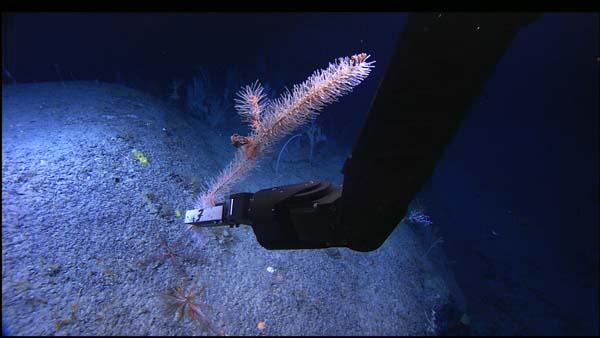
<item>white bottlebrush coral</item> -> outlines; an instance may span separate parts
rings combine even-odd
[[[235,108],[237,109],[238,113],[244,120],[244,122],[248,122],[252,128],[254,134],[259,132],[261,117],[265,109],[270,103],[266,96],[264,89],[260,83],[257,81],[254,83],[244,87],[238,92],[238,98],[235,99]]]
[[[227,195],[231,186],[238,181],[255,166],[258,156],[269,151],[273,145],[302,125],[315,118],[326,105],[335,102],[342,96],[350,92],[368,76],[373,66],[374,61],[367,61],[369,55],[363,53],[348,57],[339,58],[325,69],[316,71],[305,82],[295,85],[292,91],[285,92],[278,98],[270,102],[266,100],[263,87],[257,82],[242,89],[238,94],[236,105],[238,112],[252,128],[251,134],[247,136],[233,135],[231,139],[232,143],[239,148],[232,161],[218,176],[207,183],[203,193],[198,197],[196,208],[204,208],[213,206]]]
[[[420,224],[424,226],[428,226],[434,223],[430,220],[429,216],[424,213],[423,210],[417,209],[411,209],[406,217],[406,219],[410,222],[411,222],[415,224]]]

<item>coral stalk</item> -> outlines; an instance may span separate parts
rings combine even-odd
[[[369,55],[362,53],[349,57],[339,58],[325,69],[315,71],[305,82],[295,85],[292,91],[287,91],[272,102],[267,101],[262,86],[257,82],[243,88],[238,94],[236,101],[236,107],[241,117],[250,124],[252,130],[249,136],[232,135],[232,143],[239,148],[230,164],[222,170],[220,174],[205,185],[204,191],[197,199],[196,208],[206,208],[214,205],[228,194],[231,186],[240,181],[243,176],[256,166],[258,156],[267,153],[273,145],[302,125],[317,117],[320,111],[328,104],[335,102],[342,96],[350,92],[368,76],[373,66],[374,61],[367,62]]]

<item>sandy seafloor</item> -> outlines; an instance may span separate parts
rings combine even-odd
[[[187,235],[183,221],[175,212],[191,208],[201,182],[215,175],[229,162],[235,150],[229,143],[230,131],[211,128],[189,117],[164,101],[120,85],[85,82],[2,85],[2,292],[3,326],[13,335],[200,335],[214,334],[186,317],[179,322],[164,313],[165,304],[161,294],[183,281],[204,289],[196,300],[211,307],[205,313],[215,331],[229,335],[404,335],[441,333],[443,314],[453,302],[451,280],[440,263],[444,245],[438,245],[424,255],[435,238],[426,236],[419,225],[400,223],[382,247],[368,254],[343,249],[268,251],[258,244],[250,227],[204,230],[197,238]],[[321,144],[312,167],[291,149],[282,160],[279,177],[273,172],[278,148],[234,189],[252,192],[269,187],[317,179],[342,184],[341,166],[349,151],[330,140]],[[180,250],[199,259],[184,261],[185,277],[180,274],[170,260],[142,265],[139,261],[163,252],[161,233],[171,244],[182,236]],[[146,166],[132,156],[134,148],[150,160]]]

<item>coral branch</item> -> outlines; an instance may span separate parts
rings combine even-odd
[[[243,119],[243,121],[249,123],[255,133],[260,127],[260,123],[261,115],[265,108],[269,103],[262,85],[257,81],[252,84],[244,87],[237,93],[238,98],[234,99],[236,103],[235,107],[238,111],[238,113]]]
[[[219,175],[206,186],[205,192],[198,197],[196,208],[204,208],[212,206],[226,195],[232,185],[240,180],[243,175],[256,166],[256,160],[260,155],[269,151],[273,145],[302,125],[315,118],[325,106],[336,101],[342,96],[350,92],[370,74],[374,61],[367,62],[369,55],[362,53],[348,57],[340,58],[329,64],[328,68],[314,72],[305,82],[294,86],[292,92],[288,91],[272,102],[267,101],[262,86],[257,82],[245,87],[239,92],[236,107],[239,113],[252,127],[252,134],[246,137],[234,135],[232,141],[239,149],[231,163]]]

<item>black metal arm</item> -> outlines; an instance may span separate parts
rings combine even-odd
[[[327,182],[310,182],[261,190],[253,194],[247,193],[235,194],[226,202],[200,212],[188,211],[185,223],[202,225],[251,224],[260,244],[268,249],[299,249],[343,246],[360,251],[370,251],[379,248],[404,216],[408,205],[427,181],[466,113],[520,28],[538,18],[539,14],[420,13],[409,16],[406,26],[400,37],[393,57],[380,85],[358,139],[343,168],[344,180],[343,187],[333,187]]]

